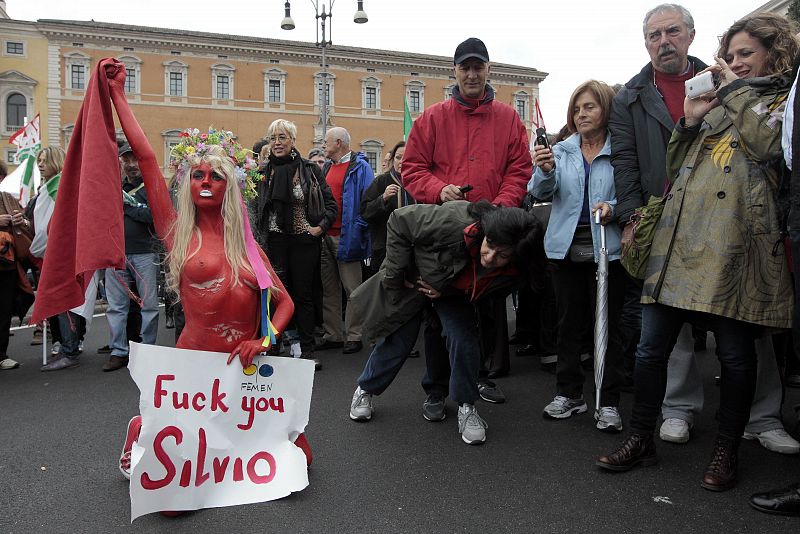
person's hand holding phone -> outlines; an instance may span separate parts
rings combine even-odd
[[[544,173],[550,173],[555,166],[554,156],[552,150],[549,146],[543,146],[538,144],[534,146],[533,154],[534,154],[533,162],[535,166],[540,168]]]
[[[440,194],[440,198],[443,203],[450,201],[459,200],[463,200],[464,196],[461,190],[458,186],[452,184],[448,184],[441,190]]]

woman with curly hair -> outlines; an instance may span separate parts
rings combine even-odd
[[[642,333],[636,354],[634,406],[630,425],[632,433],[617,450],[597,460],[598,467],[623,472],[637,465],[651,465],[657,462],[653,434],[666,386],[668,358],[683,322],[697,322],[714,331],[721,368],[719,428],[711,460],[702,476],[701,487],[714,491],[726,491],[737,482],[738,446],[748,419],[756,385],[755,338],[792,326],[792,290],[775,199],[782,169],[781,120],[791,82],[791,64],[799,48],[789,23],[783,17],[762,12],[739,20],[721,37],[716,64],[706,69],[719,77],[719,87],[705,95],[684,101],[684,116],[675,127],[667,152],[667,175],[672,181],[671,191],[665,196],[663,213],[657,225],[643,288]]]

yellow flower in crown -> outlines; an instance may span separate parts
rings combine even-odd
[[[255,183],[264,179],[258,171],[258,166],[252,151],[245,149],[236,141],[232,132],[211,128],[206,132],[202,133],[196,128],[189,128],[180,134],[180,142],[171,149],[170,156],[170,166],[175,173],[175,182],[180,183],[184,177],[188,176],[190,165],[187,158],[195,154],[200,157],[205,156],[211,146],[218,145],[223,148],[235,164],[234,177],[237,181],[244,201],[253,200],[257,195]]]

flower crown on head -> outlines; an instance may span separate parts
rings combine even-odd
[[[242,147],[235,139],[232,132],[214,129],[210,127],[208,131],[202,133],[196,128],[188,128],[180,134],[180,142],[170,150],[170,167],[175,173],[175,181],[179,184],[188,175],[191,168],[188,158],[195,155],[201,158],[208,154],[211,147],[217,145],[223,149],[235,164],[234,176],[239,186],[242,196],[245,201],[251,200],[257,196],[256,187],[256,182],[263,180],[263,176],[258,172],[258,164],[252,156],[253,152]]]

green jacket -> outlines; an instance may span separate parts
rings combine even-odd
[[[656,230],[645,278],[642,301],[713,314],[767,327],[791,328],[793,298],[790,275],[777,216],[776,195],[782,162],[781,125],[783,110],[791,81],[787,75],[736,81],[717,91],[721,105],[709,112],[700,126],[686,129],[682,121],[674,130],[667,152],[667,175],[674,181]]]
[[[387,236],[386,257],[378,273],[359,286],[351,295],[348,306],[354,306],[354,316],[364,318],[362,340],[370,343],[393,332],[422,310],[431,301],[415,288],[406,288],[404,282],[421,278],[440,292],[448,293],[448,289],[459,273],[473,261],[465,244],[464,229],[475,222],[468,212],[469,201],[451,201],[442,205],[420,204],[405,207],[393,211],[387,224]],[[499,291],[509,291],[524,281],[522,276],[497,276],[480,296],[497,295]]]

